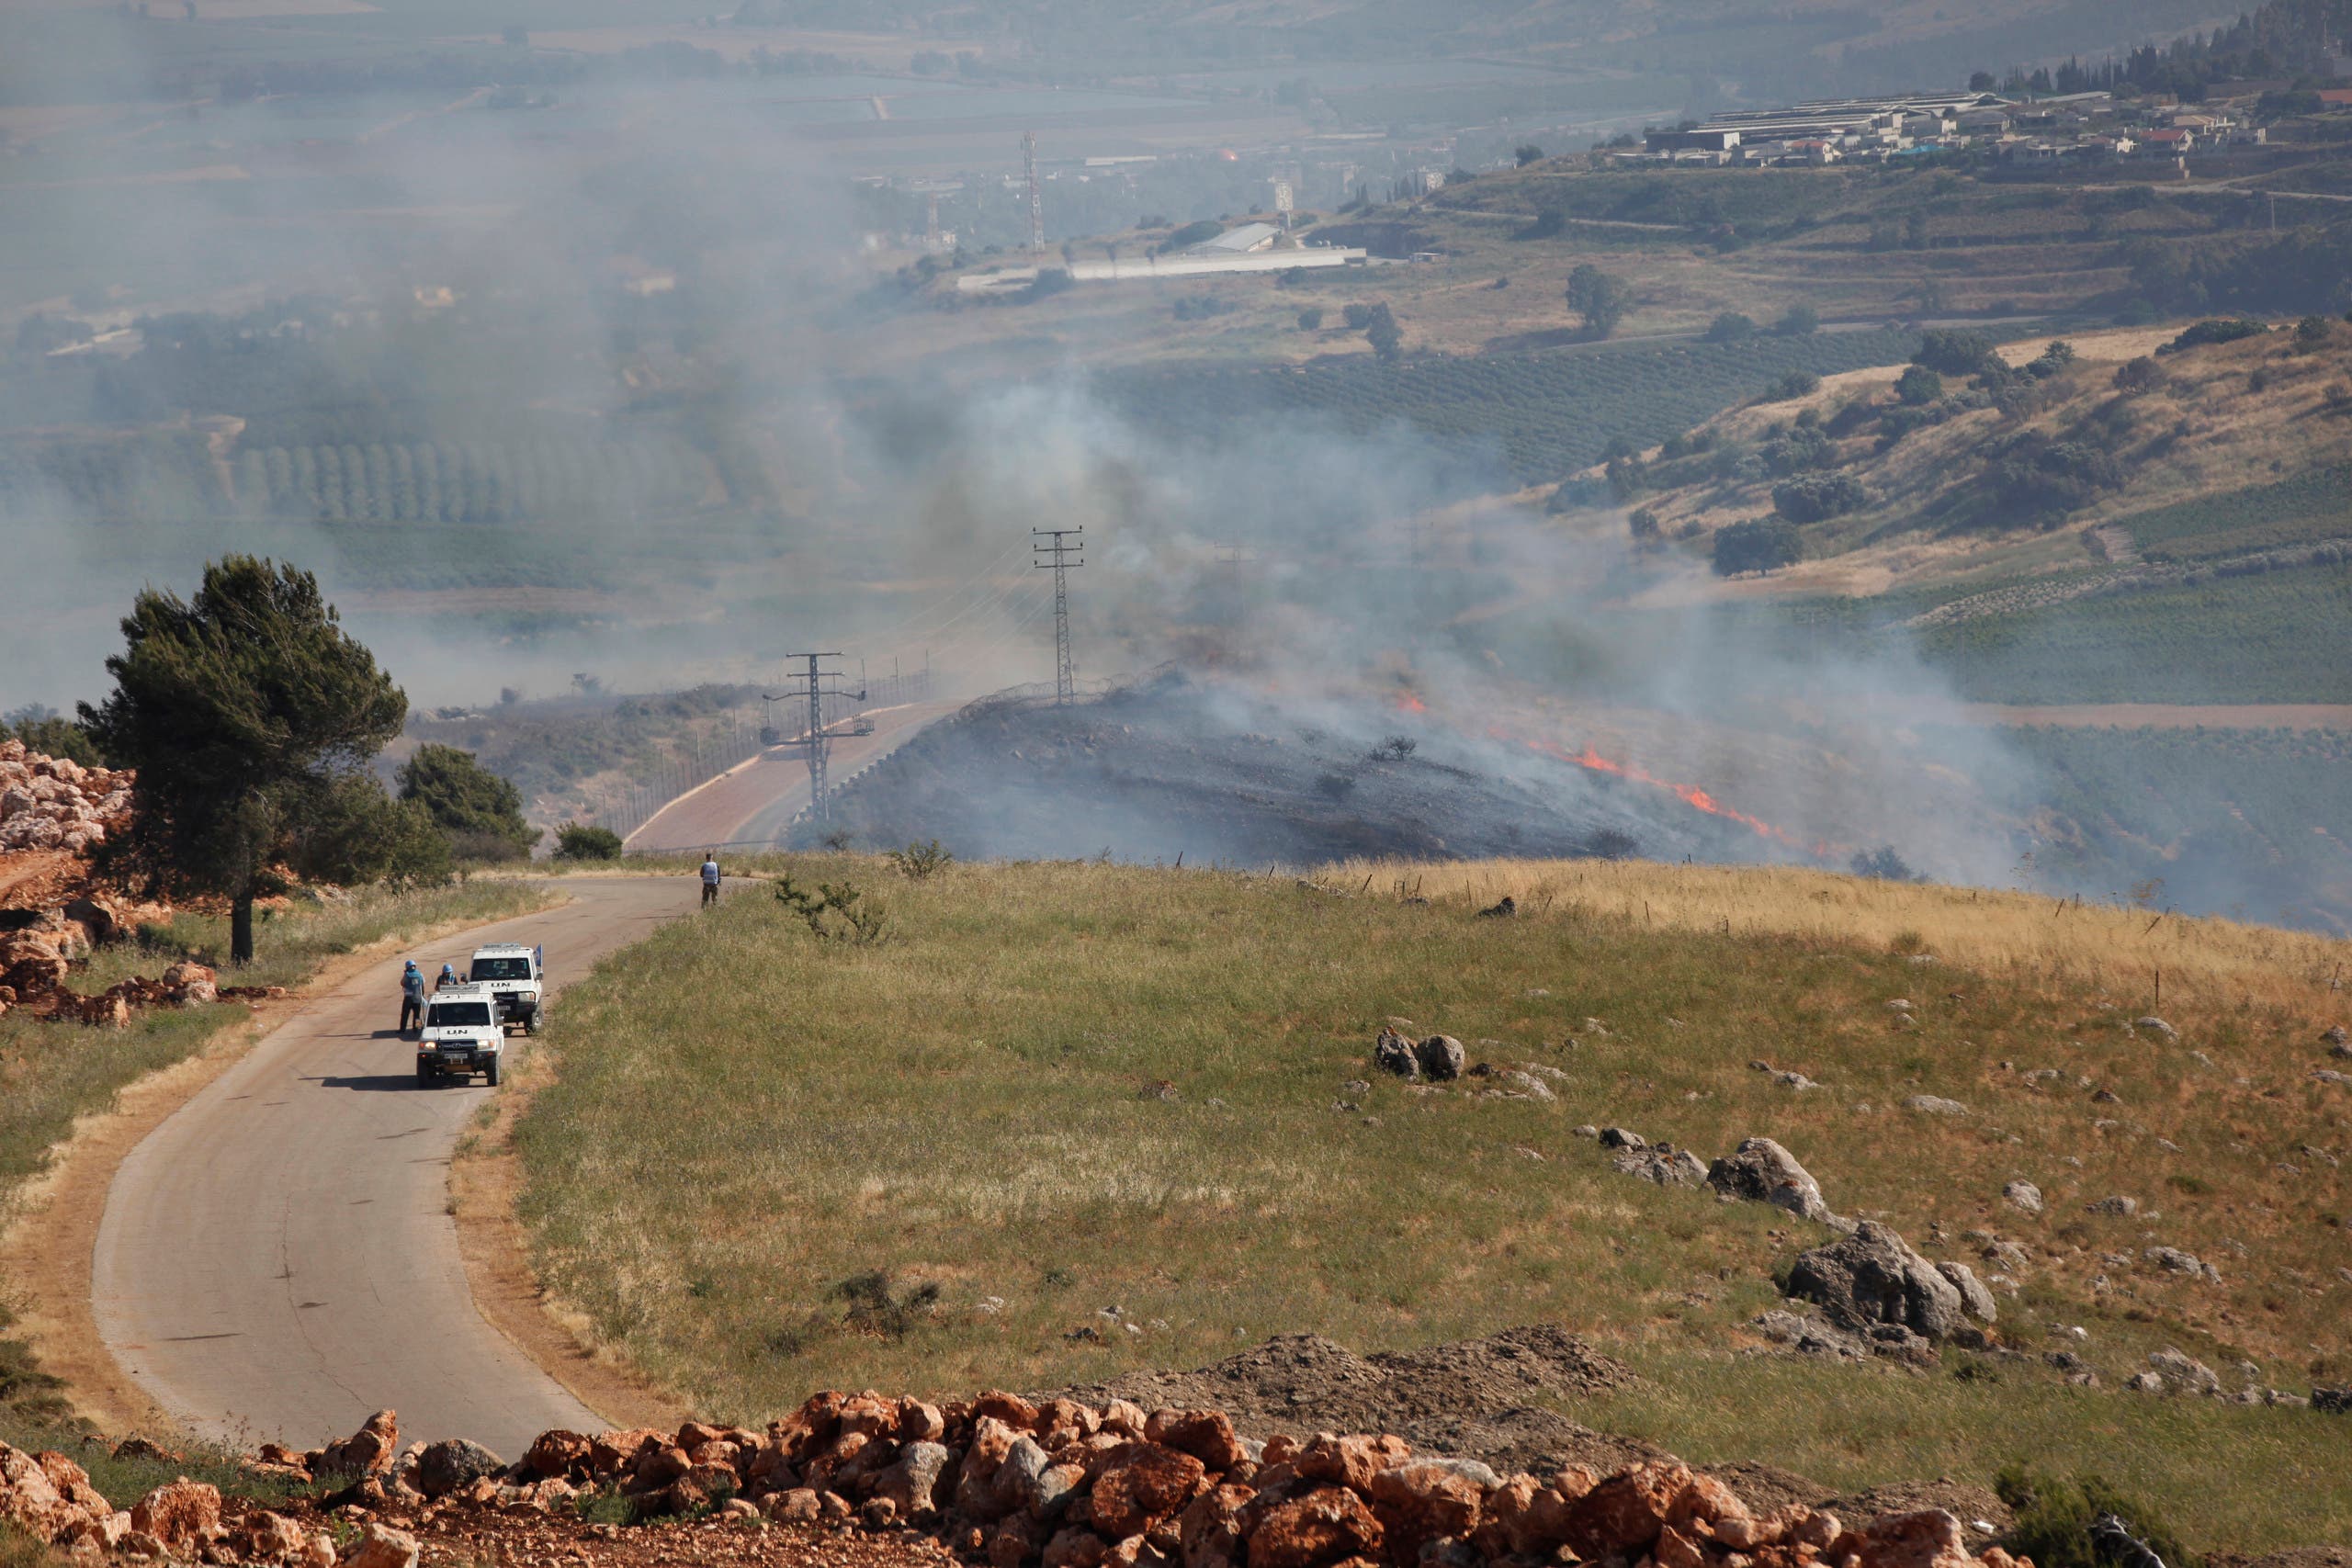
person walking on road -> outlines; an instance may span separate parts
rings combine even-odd
[[[714,850],[708,852],[700,869],[702,892],[701,902],[707,908],[718,900],[721,873]]]
[[[405,964],[401,978],[402,998],[399,1032],[405,1034],[413,1027],[421,1027],[425,987],[423,974],[414,961],[410,959]]]

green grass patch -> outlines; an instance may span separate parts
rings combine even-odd
[[[711,1415],[756,1421],[827,1385],[944,1393],[1093,1381],[1138,1368],[1198,1366],[1274,1334],[1314,1330],[1362,1349],[1405,1348],[1544,1319],[1590,1334],[1645,1372],[1643,1387],[1566,1412],[1703,1457],[1764,1460],[1855,1484],[1961,1472],[1984,1483],[2025,1454],[2087,1471],[2119,1450],[2150,1454],[2143,1486],[2199,1539],[2252,1548],[2321,1539],[2352,1526],[2352,1495],[2320,1418],[2072,1390],[2032,1359],[2055,1324],[2082,1324],[2110,1388],[2166,1344],[2223,1367],[2248,1356],[2284,1385],[2340,1320],[2342,1291],[2275,1291],[2286,1270],[2322,1280],[2331,1239],[2267,1149],[2340,1140],[2343,1109],[2300,1086],[2311,1021],[2279,1003],[2173,1009],[2177,1048],[2130,1043],[2095,980],[1920,966],[1880,943],[1657,928],[1547,897],[1513,920],[1477,920],[1466,894],[1419,908],[1304,889],[1290,879],[1078,864],[954,865],[917,882],[874,858],[805,855],[787,862],[796,884],[854,883],[887,911],[880,942],[816,936],[763,887],[617,954],[568,998],[556,1077],[520,1123],[525,1217],[542,1279],[610,1345]],[[1763,1134],[1794,1149],[1841,1211],[1885,1217],[1933,1255],[1984,1262],[1965,1235],[1979,1227],[2024,1240],[2034,1258],[2001,1327],[2030,1356],[1974,1381],[1727,1354],[1795,1252],[1826,1236],[1774,1211],[1627,1179],[1573,1127],[1620,1122],[1712,1155]],[[1462,1038],[1473,1061],[1531,1073],[1555,1098],[1507,1097],[1508,1077],[1418,1089],[1371,1067],[1370,1041],[1389,1014]],[[2166,1244],[2232,1259],[2220,1284],[2130,1271],[2104,1294],[2088,1281],[2157,1223]],[[2086,1215],[2084,1205],[2112,1191],[2162,1200],[2159,1222]],[[2084,1076],[2116,1094],[2134,1131],[2098,1136]],[[2051,1213],[2030,1222],[1997,1199],[2012,1176],[2042,1185]],[[2264,1461],[2216,1474],[2214,1445],[2237,1434]],[[1902,1109],[1922,1092],[1962,1100],[1969,1115],[1937,1118]],[[1798,1069],[1825,1087],[1799,1095],[1749,1064]],[[2260,1500],[2278,1476],[2296,1477],[2294,1515]],[[2211,1183],[2195,1196],[2162,1184],[2184,1168]],[[2185,1087],[2192,1045],[2222,1065]]]

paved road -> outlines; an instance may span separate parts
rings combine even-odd
[[[769,750],[669,803],[627,837],[630,852],[697,852],[713,845],[748,846],[779,841],[809,798],[806,760]],[[925,726],[957,710],[958,702],[925,702],[871,710],[876,733],[834,740],[829,758],[830,776],[835,786],[913,738]]]
[[[111,1185],[93,1258],[93,1307],[101,1336],[119,1362],[161,1405],[200,1433],[247,1442],[279,1440],[300,1449],[351,1432],[376,1408],[397,1408],[404,1438],[473,1437],[511,1460],[548,1427],[596,1430],[605,1425],[481,1317],[470,1296],[447,1203],[446,1175],[456,1141],[490,1089],[414,1086],[413,1046],[396,1036],[398,957],[306,1007],[156,1129],[127,1157]],[[597,958],[695,907],[690,878],[572,879],[569,905],[428,944],[413,954],[431,973],[490,940],[542,943],[553,983],[580,979]]]

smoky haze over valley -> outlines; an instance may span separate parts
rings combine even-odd
[[[1561,849],[1844,865],[1875,851],[1939,879],[2109,897],[2334,924],[2346,904],[2339,793],[2310,802],[2315,867],[2266,819],[2258,855],[2212,852],[2234,802],[2227,777],[2157,822],[2049,739],[1973,711],[2007,697],[1914,622],[1940,601],[1901,576],[1959,548],[1936,531],[1810,596],[1709,573],[1710,519],[1661,541],[1614,468],[1723,412],[1764,455],[1712,480],[1727,493],[1827,418],[1842,376],[1882,400],[1925,329],[2056,337],[2143,321],[2110,254],[2064,299],[1970,279],[1974,231],[1906,252],[1903,217],[1873,218],[1752,297],[1744,247],[1784,241],[1760,182],[1807,178],[1775,167],[1683,200],[1718,172],[1623,169],[1587,151],[1651,126],[1822,94],[1937,87],[2170,37],[2191,11],[2016,6],[1966,25],[1900,5],[1868,28],[1827,6],[1660,8],[1613,32],[1598,6],[1389,7],[1246,30],[1116,5],[1058,34],[1020,8],[971,37],[914,7],[809,6],[707,24],[676,6],[518,7],[514,23],[386,2],[371,14],[292,0],[284,8],[30,6],[0,26],[0,338],[15,344],[0,394],[0,710],[96,699],[130,597],[149,583],[185,591],[206,558],[248,549],[309,567],[419,707],[561,695],[583,674],[610,693],[775,685],[788,650],[838,648],[871,673],[928,666],[953,698],[1052,678],[1051,586],[1029,559],[1031,528],[1084,528],[1071,619],[1081,682],[1168,671],[1204,761],[1187,782],[1182,748],[1153,752],[1155,794],[1053,831],[1052,786],[999,757],[951,756],[952,728],[911,741],[903,762],[965,770],[954,830],[875,805],[875,835],[967,837],[967,852],[1165,857],[1169,791],[1211,819],[1237,785],[1212,755],[1255,734],[1301,748],[1292,810],[1349,818],[1333,767],[1405,737],[1419,761],[1480,782],[1411,807],[1422,843],[1507,847],[1514,812],[1554,813]],[[1059,268],[1168,247],[1184,226],[1274,219],[1277,183],[1360,264],[1291,276],[1074,285]],[[1953,569],[1946,599],[2086,567],[2099,549],[2035,519],[2030,559]],[[2075,668],[2073,632],[2039,621],[2001,633],[2002,681],[2037,690]],[[1628,279],[1634,317],[1611,343],[1562,299],[1572,262]],[[1046,164],[1046,253],[1027,254],[1020,136],[1034,124]],[[1745,309],[1761,330],[1802,304],[1828,328],[1724,340],[1710,321]],[[1376,304],[1403,324],[1403,353],[1372,355],[1346,310]],[[1990,156],[1933,189],[1951,210],[2002,174]],[[1443,81],[1400,70],[1412,37],[1460,63]],[[1512,395],[1445,378],[1584,377]],[[1832,390],[1769,434],[1770,396],[1810,398]],[[2223,698],[2343,700],[2246,683]],[[1118,795],[1116,746],[1087,789]],[[989,269],[1048,269],[1009,288]]]

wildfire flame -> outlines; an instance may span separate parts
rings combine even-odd
[[[1704,788],[1659,777],[1636,764],[1603,756],[1588,742],[1580,751],[1572,751],[1558,743],[1527,739],[1522,743],[1530,749],[1577,767],[1667,790],[1695,809],[1742,825],[1759,836],[1820,857],[1829,853],[1826,844],[1809,844],[1792,833],[1718,801]]]
[[[1498,727],[1487,729],[1489,739],[1507,742],[1516,739],[1528,749],[1584,770],[1604,773],[1668,791],[1696,810],[1742,825],[1760,838],[1781,843],[1824,860],[1832,856],[1832,847],[1825,842],[1809,843],[1792,832],[1721,802],[1702,786],[1662,778],[1635,763],[1603,756],[1589,742],[1574,752],[1558,742],[1513,736]],[[1392,706],[1399,713],[1422,714],[1429,712],[1426,703],[1411,691],[1400,691],[1392,697]]]

